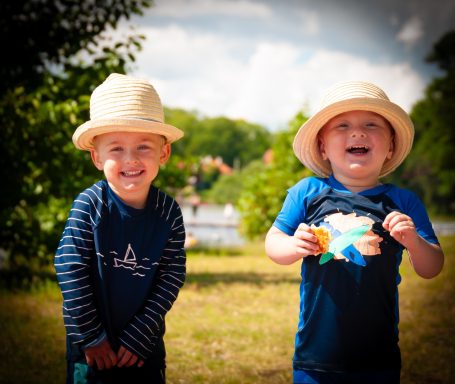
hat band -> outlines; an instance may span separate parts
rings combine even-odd
[[[164,122],[158,119],[147,118],[143,117],[121,116],[111,116],[113,117],[108,117],[93,119],[90,121],[98,120],[102,121],[109,120],[120,120],[124,119],[131,120],[137,120],[154,122],[162,124],[164,124]]]

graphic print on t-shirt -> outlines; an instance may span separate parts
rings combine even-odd
[[[151,269],[142,265],[139,265],[136,256],[132,247],[130,243],[129,243],[123,259],[121,259],[114,257],[114,268],[122,268],[129,269],[133,271],[133,276],[138,276],[143,277],[146,275],[138,271],[138,269]],[[111,251],[111,253],[118,254],[114,251]]]
[[[366,216],[358,216],[354,213],[344,214],[339,212],[328,216],[319,225],[328,229],[331,234],[331,240],[329,244],[329,249],[326,253],[322,254],[319,262],[321,265],[333,259],[345,259],[361,266],[365,266],[366,262],[363,256],[372,256],[381,254],[379,243],[384,239],[373,232],[372,227],[375,221]]]

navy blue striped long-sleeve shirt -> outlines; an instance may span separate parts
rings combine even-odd
[[[82,355],[82,348],[106,336],[115,350],[121,345],[144,359],[163,359],[165,354],[163,339],[165,328],[165,315],[171,308],[185,280],[186,260],[184,248],[185,232],[181,210],[176,201],[152,185],[145,209],[136,209],[124,204],[103,179],[81,193],[74,201],[56,253],[54,262],[57,278],[63,297],[63,313],[68,341],[68,359],[79,359]]]

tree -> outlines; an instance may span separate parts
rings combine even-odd
[[[15,273],[21,270],[28,276],[45,265],[49,265],[70,204],[76,193],[100,177],[90,163],[89,154],[74,149],[70,138],[75,128],[89,118],[89,96],[95,85],[100,83],[111,72],[125,73],[127,66],[134,58],[134,54],[140,47],[141,36],[131,36],[121,42],[101,42],[100,34],[108,25],[115,26],[120,17],[140,12],[139,6],[146,6],[150,1],[66,1],[30,0],[1,3],[1,22],[2,40],[16,43],[11,52],[19,54],[17,58],[6,58],[0,73],[0,116],[1,134],[0,147],[2,154],[0,158],[1,177],[5,181],[0,198],[0,245],[9,255],[9,264]],[[85,55],[89,63],[78,62],[72,55],[77,53]]]
[[[194,186],[197,193],[202,193],[204,199],[221,203],[236,200],[242,187],[240,183],[244,176],[238,173],[250,163],[261,158],[264,152],[270,145],[271,135],[264,127],[241,120],[234,120],[224,117],[206,118],[193,111],[165,108],[166,122],[182,129],[185,134],[184,138],[173,145],[171,160],[172,164],[163,170],[173,171],[173,164],[179,165],[186,175],[193,175],[197,180]],[[202,165],[202,159],[206,157],[221,158],[224,163],[234,168],[233,175],[221,175],[220,169],[216,166]],[[187,192],[194,193],[193,189],[188,189]],[[182,182],[177,187],[182,188]],[[212,187],[216,188],[211,191]]]
[[[2,64],[0,68],[0,95],[7,89],[23,86],[27,89],[41,83],[42,75],[53,66],[70,62],[76,54],[82,52],[92,53],[100,41],[108,39],[103,33],[108,26],[115,28],[122,17],[129,18],[131,14],[142,14],[142,9],[151,6],[151,0],[16,0],[0,2],[0,40],[2,49],[6,54],[2,55]]]
[[[413,149],[394,179],[403,185],[415,190],[423,199],[425,203],[433,213],[440,213],[451,214],[455,213],[455,164],[453,160],[453,153],[455,145],[455,30],[443,36],[434,46],[426,61],[437,63],[440,69],[446,73],[442,76],[434,79],[426,89],[424,98],[417,103],[412,109],[411,116],[415,126],[415,140]]]
[[[176,143],[174,147],[174,153],[178,155],[184,155],[191,153],[192,155],[202,157],[210,155],[214,157],[220,156],[224,162],[232,167],[245,166],[251,161],[260,158],[265,150],[270,146],[270,133],[262,126],[242,120],[234,120],[224,117],[206,118],[197,116],[196,113],[187,112],[180,110],[173,110],[169,115],[169,121],[176,125],[185,128],[185,139]]]
[[[263,164],[255,165],[257,169],[253,177],[245,181],[244,188],[239,199],[239,203],[238,207],[241,215],[241,229],[244,235],[250,238],[254,238],[264,235],[270,227],[280,210],[288,189],[302,178],[312,173],[302,165],[293,153],[292,144],[295,135],[297,131],[306,119],[302,113],[298,113],[290,123],[288,130],[280,132],[276,135],[274,143],[272,147],[272,162],[268,165]]]

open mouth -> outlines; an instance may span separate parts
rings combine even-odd
[[[356,145],[348,148],[347,147],[347,152],[351,153],[352,154],[364,154],[368,153],[369,149],[369,147],[368,146],[360,145]]]
[[[137,171],[123,171],[121,172],[122,176],[127,177],[134,177],[139,175],[143,173],[143,171],[139,170]]]

